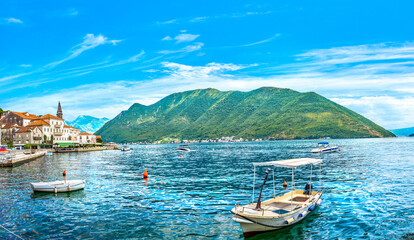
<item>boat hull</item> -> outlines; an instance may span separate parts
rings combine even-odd
[[[264,232],[275,231],[295,224],[303,220],[308,215],[315,210],[317,206],[321,203],[321,195],[310,204],[291,214],[286,214],[276,218],[247,217],[232,211],[236,215],[233,217],[233,221],[239,223],[243,232],[244,237],[248,238]]]
[[[192,151],[190,149],[186,148],[176,148],[176,150],[181,151]]]
[[[312,150],[312,153],[325,153],[334,152],[338,151],[339,147],[331,147],[327,148],[317,148]]]
[[[86,181],[87,180],[68,180],[66,181],[60,181],[48,182],[30,183],[31,187],[34,192],[52,192],[52,193],[77,191],[78,190],[84,189]]]

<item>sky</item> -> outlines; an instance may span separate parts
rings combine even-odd
[[[414,126],[414,35],[412,12],[414,1],[340,1],[278,1],[246,0],[210,1],[91,1],[70,0],[64,1],[13,1],[0,1],[0,107],[4,109],[39,114],[56,113],[57,103],[61,102],[65,120],[72,120],[81,115],[112,118],[135,103],[149,105],[172,93],[201,88],[248,91],[264,86],[289,88],[302,92],[312,91],[353,110],[388,129],[394,129]]]

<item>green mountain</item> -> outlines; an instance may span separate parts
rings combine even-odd
[[[166,138],[194,140],[220,138],[226,136],[233,136],[240,138],[305,139],[328,137],[335,138],[395,137],[393,134],[362,116],[313,92],[302,93],[289,89],[263,87],[249,92],[231,91],[221,91],[214,89],[200,89],[172,94],[151,105],[147,106],[136,103],[105,124],[95,133],[102,136],[105,141],[128,142],[158,141]]]

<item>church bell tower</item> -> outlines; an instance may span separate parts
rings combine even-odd
[[[59,100],[57,112],[56,116],[63,119],[63,114],[60,102]]]

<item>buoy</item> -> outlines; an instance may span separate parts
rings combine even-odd
[[[57,193],[57,188],[55,186],[54,191],[54,193]]]
[[[315,207],[316,206],[312,205],[308,208],[308,211],[313,211]]]
[[[182,158],[182,155],[180,155],[180,158]]]
[[[285,189],[288,185],[284,179],[283,187],[285,187]]]
[[[338,149],[339,153],[341,150],[342,149]]]
[[[66,176],[66,170],[63,171],[63,176]]]
[[[148,178],[147,168],[146,170],[145,168],[145,171],[143,173],[143,178],[146,179]]]
[[[214,148],[211,149],[214,151]]]

